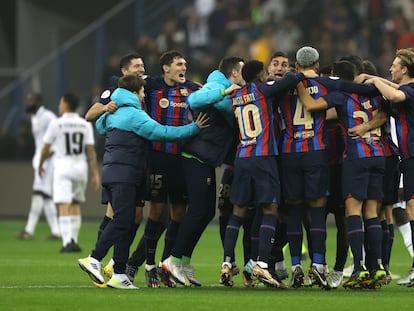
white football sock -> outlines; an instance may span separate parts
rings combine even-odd
[[[61,236],[62,238],[62,242],[63,246],[65,246],[70,243],[72,238],[71,233],[72,231],[71,226],[72,228],[71,219],[72,216],[59,216],[58,218],[60,229]]]
[[[73,239],[75,243],[78,243],[78,239],[79,233],[81,226],[81,216],[79,215],[72,215],[71,218],[71,239]]]
[[[406,223],[400,226],[398,226],[398,228],[403,238],[404,243],[411,257],[414,258],[414,254],[412,244],[411,227],[409,222]]]
[[[44,202],[44,210],[45,216],[50,228],[53,235],[60,236],[59,226],[57,216],[57,210],[56,206],[52,200],[50,199],[45,199]]]
[[[28,217],[28,220],[25,229],[26,232],[33,235],[34,234],[35,228],[39,220],[40,216],[42,212],[44,201],[42,196],[40,195],[32,195],[31,206]]]

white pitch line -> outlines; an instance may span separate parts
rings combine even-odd
[[[83,285],[79,286],[75,285],[35,285],[19,286],[15,285],[17,286],[0,286],[0,289],[58,289],[63,288],[61,289],[70,288],[96,288],[92,285]]]
[[[19,286],[15,285],[17,286],[0,286],[0,290],[3,289],[57,289],[78,288],[89,288],[96,289],[98,288],[92,285],[33,285]],[[207,288],[223,287],[224,289],[224,286],[219,284],[203,284],[202,287]],[[179,285],[178,287],[184,287],[180,285]],[[144,289],[147,287],[141,287]],[[193,287],[196,288],[198,287]]]

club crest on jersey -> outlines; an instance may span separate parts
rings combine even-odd
[[[180,89],[180,94],[183,96],[188,96],[188,90],[186,89]]]
[[[159,106],[162,108],[167,108],[169,105],[169,100],[167,98],[163,98],[159,100]]]
[[[110,94],[111,96],[111,92],[110,90],[106,90],[103,92],[102,93],[100,97],[103,99],[109,98]]]

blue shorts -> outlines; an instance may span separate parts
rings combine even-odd
[[[319,151],[315,151],[296,153],[283,153],[279,156],[281,165],[280,167],[282,186],[282,192],[285,199],[290,200],[319,199],[329,195],[329,170],[327,152],[323,150]]]
[[[414,169],[414,158],[410,158],[402,161],[401,160],[400,168],[401,172],[403,175],[403,185],[404,199],[405,201],[409,201],[410,199],[414,199],[414,173],[413,175]]]
[[[360,200],[377,200],[383,198],[383,178],[385,170],[385,157],[370,157],[368,158],[362,158],[350,160],[348,161],[345,159],[342,165],[342,192],[344,200],[350,197]]]
[[[135,203],[136,207],[144,207],[145,203],[145,198],[148,192],[148,189],[147,184],[143,184],[138,186],[138,184],[135,188],[136,197],[136,201]],[[106,187],[102,187],[101,198],[101,203],[105,205],[107,205],[109,201],[109,199],[110,193],[109,195],[108,190]]]
[[[243,158],[236,158],[234,165],[234,177],[230,195],[230,200],[232,203],[242,207],[255,206],[260,206],[261,204],[278,203],[280,202],[280,185],[277,161],[275,156],[255,156],[257,157]]]
[[[228,211],[231,213],[233,209],[233,205],[230,201],[230,192],[233,179],[233,168],[225,168],[223,174],[220,185],[219,190],[218,205],[218,209],[224,211]]]
[[[344,211],[345,204],[343,199],[342,190],[341,177],[342,163],[336,163],[329,166],[329,172],[330,188],[329,190],[330,194],[328,198],[327,204],[327,208],[328,212],[335,214],[340,212],[343,213]]]
[[[400,201],[398,196],[399,190],[400,177],[399,162],[399,156],[391,156],[386,158],[385,163],[385,172],[383,182],[383,191],[384,197],[382,203],[383,206],[394,204]]]
[[[174,155],[162,152],[155,151],[151,151],[150,156],[150,178],[151,184],[149,193],[147,198],[149,201],[162,202],[166,203],[171,202],[172,204],[181,203],[187,203],[186,187],[182,163],[182,155]]]

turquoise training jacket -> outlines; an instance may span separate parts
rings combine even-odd
[[[191,109],[195,111],[199,111],[211,106],[215,108],[220,111],[221,115],[226,119],[227,123],[231,126],[234,122],[234,115],[230,98],[230,96],[222,97],[222,91],[223,91],[232,85],[232,82],[228,80],[222,72],[217,69],[208,75],[206,84],[200,89],[190,94],[188,98],[188,103]]]
[[[146,112],[141,109],[138,97],[133,93],[128,90],[122,88],[118,88],[113,92],[111,99],[117,104],[118,108],[114,113],[107,112],[99,117],[95,124],[97,131],[102,135],[111,129],[116,129],[133,132],[138,135],[148,140],[161,141],[171,141],[183,139],[193,136],[199,133],[200,129],[195,123],[191,123],[184,126],[171,126],[161,125],[150,117]]]
[[[200,89],[190,94],[187,101],[190,107],[194,112],[194,116],[201,111],[208,114],[209,120],[209,127],[202,129],[198,135],[187,140],[182,145],[182,151],[184,156],[197,159],[202,162],[212,167],[220,166],[225,161],[231,163],[235,153],[232,149],[233,141],[237,141],[237,134],[234,127],[234,116],[230,96],[223,96],[221,92],[233,84],[225,76],[222,72],[215,70],[209,76],[205,85]]]

